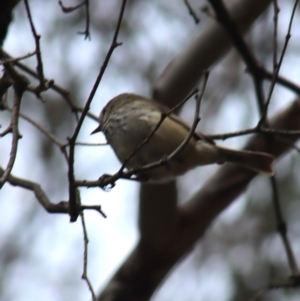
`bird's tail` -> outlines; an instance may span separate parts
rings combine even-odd
[[[218,146],[217,147],[221,155],[224,159],[224,161],[235,163],[254,171],[271,176],[275,173],[272,168],[272,165],[275,159],[272,155],[264,152],[248,151],[234,150]]]

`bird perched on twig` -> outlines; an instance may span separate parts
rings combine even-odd
[[[102,131],[118,158],[123,163],[127,161],[126,168],[132,168],[144,166],[159,161],[168,156],[178,148],[187,136],[190,130],[190,126],[185,123],[181,118],[173,114],[168,114],[154,133],[152,133],[162,118],[162,113],[167,113],[169,108],[155,101],[139,95],[129,93],[125,93],[117,96],[109,101],[100,114],[99,120],[101,124],[91,134]],[[199,132],[195,132],[187,143],[175,157],[155,168],[139,172],[137,172],[137,176],[150,182],[162,183],[172,180],[177,176],[185,174],[189,170],[198,166],[219,163],[232,162],[254,171],[268,175],[273,175],[272,164],[275,161],[273,156],[263,152],[235,150],[219,146]],[[148,141],[138,149],[139,146],[151,133],[153,134]],[[128,161],[128,159],[136,149],[134,154]]]

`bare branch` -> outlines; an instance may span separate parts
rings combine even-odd
[[[277,83],[289,89],[294,92],[298,95],[300,95],[300,86],[283,77],[282,78],[279,74],[277,78]],[[268,80],[273,80],[273,73],[266,70],[262,68],[261,70],[262,74],[263,77]]]
[[[78,112],[76,111],[82,112],[84,109],[78,106],[71,100],[70,96],[70,92],[66,90],[60,86],[54,83],[53,84],[50,88],[52,89],[58,93],[63,97],[74,112]],[[30,68],[19,62],[16,62],[15,65],[22,70],[34,77],[38,79],[39,78],[37,73]],[[96,121],[98,121],[98,117],[90,112],[87,112],[87,116]],[[7,57],[10,57],[6,52],[2,51]],[[46,79],[45,78],[45,82],[48,82],[52,80]]]
[[[15,177],[16,176],[10,175],[9,175],[7,179],[7,182],[14,186],[16,186],[24,188],[33,191],[38,201],[44,208],[47,212],[52,213],[68,213],[69,209],[68,211],[69,206],[67,201],[62,201],[56,204],[51,203],[45,193],[40,186],[40,185],[31,181]],[[0,166],[0,175],[3,176],[4,172],[4,171]]]
[[[84,3],[86,2],[85,0],[77,5],[75,6],[71,6],[67,7],[63,5],[62,1],[59,0],[58,2],[61,8],[64,13],[68,13],[72,12],[76,10],[86,4]]]
[[[17,58],[6,59],[1,62],[1,59],[0,61],[0,65],[7,63],[14,63],[19,61],[30,57],[36,55],[36,51],[32,51],[34,52],[31,52],[25,55],[17,57]]]
[[[16,177],[10,174],[7,179],[7,182],[12,185],[33,191],[37,200],[48,213],[53,213],[57,214],[58,213],[69,214],[69,201],[61,201],[55,204],[51,202],[39,184],[28,180]],[[106,217],[105,213],[101,210],[101,206],[97,205],[79,205],[79,211],[90,210],[95,210],[101,214],[105,219]],[[0,176],[3,176],[5,170],[0,166]]]
[[[107,216],[102,210],[100,205],[88,205],[90,206],[81,205],[80,208],[80,210],[94,210],[98,212],[105,218],[107,218]]]
[[[9,133],[7,132],[12,132],[12,143],[10,155],[8,163],[5,170],[0,179],[0,188],[4,185],[8,178],[11,172],[16,158],[18,145],[18,141],[21,137],[19,133],[18,126],[19,111],[20,109],[21,99],[24,91],[14,88],[14,99],[12,111],[11,121],[10,125],[4,134]],[[3,134],[2,132],[1,137]]]
[[[37,69],[38,77],[40,82],[38,86],[33,89],[36,93],[39,98],[40,96],[39,94],[43,91],[47,90],[55,82],[52,80],[48,81],[50,82],[45,82],[42,59],[40,45],[40,40],[41,36],[37,34],[32,18],[28,0],[24,0],[24,2],[26,10],[30,25],[33,36],[35,41],[36,49],[35,49],[37,60]]]
[[[85,35],[85,39],[89,39],[91,38],[90,31],[90,17],[89,4],[89,0],[85,0],[85,1],[84,5],[85,3],[86,17],[86,26],[84,31],[82,32],[78,32],[78,34],[80,34]]]
[[[288,261],[292,274],[292,276],[296,276],[300,277],[298,265],[295,257],[289,240],[287,234],[287,226],[285,221],[283,217],[282,209],[281,208],[279,194],[277,182],[275,178],[275,176],[274,176],[270,178],[272,188],[273,196],[273,205],[275,213],[277,224],[277,229],[282,239],[283,243],[286,253]]]
[[[87,232],[85,223],[84,212],[80,210],[80,214],[83,231],[84,245],[83,264],[83,270],[82,279],[86,281],[88,287],[91,293],[92,299],[93,301],[97,301],[97,298],[93,288],[90,280],[88,276],[87,267],[88,269],[88,246],[89,240]]]
[[[86,10],[86,26],[84,31],[82,32],[78,32],[78,34],[83,34],[85,35],[85,39],[89,38],[90,40],[90,29],[89,31],[90,25],[90,19],[89,4],[89,0],[85,0],[77,5],[75,6],[70,6],[68,7],[64,6],[61,0],[58,1],[58,2],[61,8],[64,13],[70,13],[82,7],[83,6],[85,6]]]
[[[259,105],[260,111],[262,112],[264,107],[265,99],[263,89],[263,85],[261,73],[261,65],[258,61],[244,40],[239,29],[237,25],[228,12],[223,3],[222,0],[209,0],[215,11],[217,18],[218,22],[224,27],[232,40],[234,45],[245,62],[248,70],[252,76],[253,81],[257,100]]]
[[[75,187],[74,182],[75,184],[74,169],[74,159],[75,145],[78,135],[88,111],[91,103],[106,69],[111,56],[113,52],[117,47],[121,45],[117,40],[126,4],[126,0],[123,0],[122,3],[115,32],[111,44],[104,61],[101,67],[98,75],[91,92],[86,103],[72,137],[70,138],[69,143],[70,147],[69,154],[69,169],[68,173],[69,187],[70,214],[71,222],[76,221],[78,216],[78,212],[75,200]]]
[[[274,47],[273,54],[273,72],[275,72],[278,66],[277,59],[278,43],[277,39],[278,33],[278,15],[280,11],[277,0],[273,0],[274,15],[273,19],[274,23],[274,27],[273,44],[273,49]]]
[[[270,128],[260,127],[262,128],[253,127],[255,128],[251,128],[244,130],[228,133],[221,134],[207,135],[206,135],[209,139],[216,140],[225,140],[229,138],[246,135],[251,134],[260,134],[258,133],[274,136],[274,135],[279,136],[284,136],[288,137],[292,136],[299,137],[300,135],[300,131],[298,130],[285,130]]]
[[[201,102],[206,86],[209,74],[207,71],[204,75],[204,80],[202,89],[200,95],[196,95],[196,106],[195,110],[193,123],[187,136],[184,140],[178,147],[178,148],[171,153],[167,158],[168,161],[175,157],[188,143],[192,137],[198,124],[200,120],[199,113],[200,115],[200,106]]]
[[[258,127],[262,126],[265,122],[266,121],[267,113],[269,105],[272,95],[277,79],[282,63],[288,44],[289,40],[291,36],[291,30],[294,17],[296,9],[298,2],[298,0],[296,0],[293,8],[289,24],[288,30],[283,48],[279,61],[278,65],[273,75],[273,76],[270,88],[268,94],[266,102],[264,106],[261,118],[258,124]]]
[[[199,24],[200,20],[195,12],[189,2],[189,0],[184,0],[184,2],[187,8],[189,13],[193,19],[195,23],[195,24]]]

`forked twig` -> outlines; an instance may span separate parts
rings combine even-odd
[[[85,6],[86,16],[85,20],[86,18],[86,23],[85,30],[81,32],[78,32],[78,34],[80,34],[85,35],[85,39],[89,39],[91,38],[90,29],[90,15],[89,0],[85,0]]]
[[[71,6],[64,6],[61,0],[58,1],[59,5],[64,13],[70,13],[78,9],[84,5],[85,5],[86,0],[85,2],[85,0],[78,4],[79,5]]]
[[[65,150],[65,145],[61,142],[51,133],[38,123],[28,116],[20,112],[19,115],[22,118],[31,124],[42,133],[51,141],[60,148],[67,162],[68,162],[68,155],[66,151]],[[12,111],[12,107],[11,109],[6,103],[4,106],[8,111]]]
[[[89,31],[90,25],[90,17],[89,4],[89,0],[85,0],[78,4],[78,5],[66,7],[67,6],[64,6],[61,0],[58,1],[58,2],[61,8],[64,13],[70,13],[82,7],[83,6],[85,6],[86,10],[86,26],[84,31],[82,32],[78,32],[78,34],[83,34],[85,35],[85,39],[90,38],[90,29]]]
[[[36,198],[43,208],[49,213],[56,213],[69,214],[69,201],[61,201],[57,203],[52,203],[43,190],[40,185],[34,182],[28,180],[13,176],[12,174],[9,174],[7,181],[10,185],[30,190],[34,193]],[[106,219],[105,213],[101,210],[101,206],[97,205],[80,205],[79,208],[80,211],[87,210],[94,210],[98,212]],[[5,170],[0,167],[0,176],[4,175]]]
[[[76,205],[75,188],[74,164],[75,158],[74,159],[75,148],[75,143],[82,125],[98,87],[103,76],[109,61],[112,54],[115,49],[122,44],[118,43],[117,40],[125,8],[126,4],[126,0],[123,0],[122,3],[115,32],[109,49],[107,53],[96,80],[84,107],[72,137],[70,138],[69,143],[70,148],[69,151],[69,168],[68,172],[69,188],[70,213],[70,221],[76,221],[78,214],[78,210]]]
[[[4,134],[9,133],[7,132],[12,132],[12,142],[10,156],[5,170],[2,175],[0,179],[0,189],[4,185],[8,178],[11,172],[14,165],[17,153],[18,143],[18,141],[21,137],[19,133],[18,126],[19,115],[21,100],[24,91],[19,89],[15,87],[14,88],[14,99],[12,111],[11,122],[8,128],[5,132]]]
[[[58,85],[54,83],[53,84],[50,88],[52,89],[63,97],[74,113],[75,112],[82,112],[84,109],[76,105],[72,100],[70,96],[70,92]],[[27,73],[37,79],[39,79],[39,75],[35,71],[18,61],[14,63],[14,65]],[[87,112],[87,116],[96,121],[98,121],[98,117],[90,112]],[[9,59],[13,59],[8,53],[0,49],[0,54],[2,53],[3,55]],[[52,81],[46,78],[44,79],[45,83],[45,84],[49,82],[51,82]],[[78,117],[77,120],[78,122]]]
[[[41,36],[37,34],[33,21],[29,5],[28,0],[24,0],[24,2],[26,10],[30,25],[33,36],[35,41],[36,49],[35,49],[37,60],[37,71],[38,77],[40,82],[38,86],[32,89],[36,94],[39,98],[41,92],[46,90],[53,85],[54,81],[52,80],[51,80],[47,82],[46,83],[44,75],[42,58],[40,46],[40,40]]]
[[[273,72],[273,76],[269,90],[266,102],[264,106],[261,118],[258,123],[257,127],[258,127],[262,126],[266,119],[267,115],[267,113],[270,102],[273,92],[274,88],[276,84],[278,75],[285,55],[289,40],[291,36],[291,30],[295,13],[297,5],[298,5],[298,0],[296,0],[294,4],[288,28],[288,30],[283,48],[280,58],[274,73]]]

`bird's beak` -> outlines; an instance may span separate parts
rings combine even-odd
[[[101,123],[96,129],[92,131],[90,135],[97,133],[101,131],[102,131]]]

